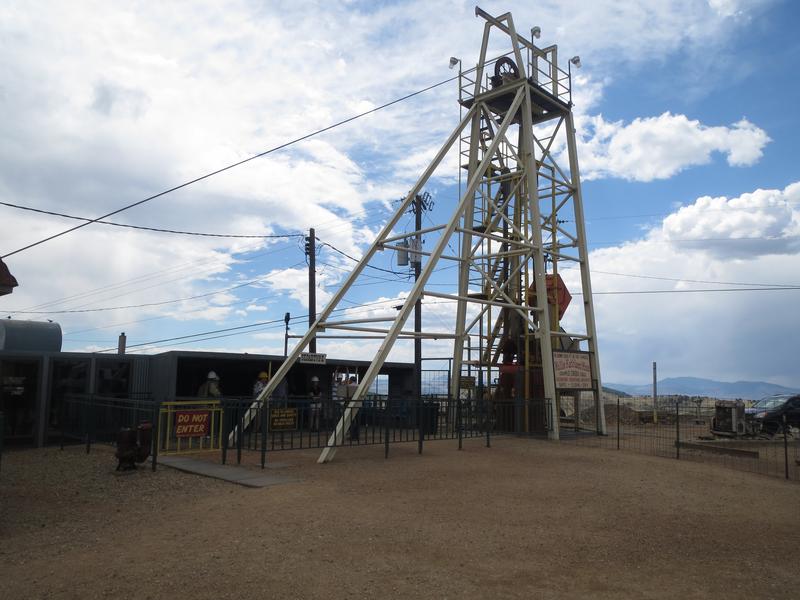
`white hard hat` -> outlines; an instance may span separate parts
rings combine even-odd
[[[313,376],[312,375],[311,382],[319,382],[319,378],[317,376]]]
[[[208,379],[218,380],[219,378],[217,374],[213,371],[210,371],[207,376],[207,380]]]

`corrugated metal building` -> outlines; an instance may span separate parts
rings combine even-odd
[[[58,441],[60,433],[59,417],[64,397],[71,393],[86,393],[117,397],[139,397],[146,394],[161,402],[196,397],[198,389],[212,370],[219,374],[223,396],[249,397],[260,370],[275,372],[283,360],[283,356],[207,352],[175,351],[152,355],[78,353],[72,352],[0,349],[0,410],[5,416],[5,443],[41,446]],[[287,376],[289,394],[299,396],[309,393],[311,376],[319,377],[324,394],[329,393],[337,373],[362,375],[369,365],[368,361],[327,359],[326,364],[297,364]],[[380,393],[398,397],[412,394],[413,363],[386,363],[378,379]]]

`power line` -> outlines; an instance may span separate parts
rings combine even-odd
[[[110,307],[59,310],[43,311],[7,311],[13,314],[66,314],[77,313],[100,312],[136,308],[142,308],[158,306],[207,297],[227,292],[261,282],[269,277],[262,277],[226,288],[192,296],[163,301],[130,305]],[[300,262],[285,268],[290,269],[300,265]]]
[[[621,295],[644,294],[661,294],[684,293],[700,293],[723,292],[771,291],[800,290],[800,286],[786,286],[784,287],[761,287],[739,288],[722,288],[671,290],[633,290],[592,292],[592,295]],[[582,292],[571,294],[577,296],[582,295]]]
[[[770,288],[785,288],[792,289],[800,284],[784,284],[745,282],[716,281],[712,280],[700,280],[684,278],[674,278],[662,276],[654,276],[635,274],[631,274],[598,270],[591,268],[590,274],[601,274],[643,279],[667,281],[682,283],[700,283],[705,284],[728,285],[759,287]],[[567,266],[559,268],[562,271],[578,269],[578,266]]]
[[[212,334],[227,332],[239,330],[285,322],[283,318],[267,321],[254,323],[252,324],[214,330],[169,338],[142,343],[128,345],[127,348],[132,348],[151,345],[171,341],[188,339],[189,338]],[[295,320],[304,318],[303,314],[290,318],[290,320]],[[102,350],[99,352],[105,352],[111,349]]]
[[[800,204],[800,201],[785,200],[782,204],[777,204],[765,206],[732,207],[720,208],[712,208],[698,207],[692,204],[677,207],[673,212],[661,213],[636,214],[622,215],[585,217],[585,221],[589,223],[593,221],[620,220],[623,219],[640,218],[663,217],[674,215],[683,208],[694,208],[703,213],[720,212],[743,212],[760,211],[764,210],[790,208],[795,205]]]
[[[594,291],[593,295],[628,294],[676,293],[681,292],[691,293],[696,292],[729,291],[760,291],[795,290],[800,288],[800,286],[734,282],[722,282],[702,280],[693,280],[596,271],[600,273],[638,278],[664,280],[668,281],[730,285],[761,286],[759,287],[702,289],[682,290],[628,290],[609,292],[602,292]],[[89,309],[57,310],[53,311],[7,311],[13,314],[63,314],[95,312],[103,312],[107,311],[158,306],[207,297],[245,287],[264,280],[264,277],[226,288],[193,296],[157,302],[113,307],[104,307]],[[286,269],[293,268],[303,263],[296,263]],[[340,268],[326,263],[321,263],[334,268]],[[399,277],[396,281],[403,282]],[[375,281],[368,284],[375,285]]]
[[[299,137],[249,157],[163,191],[81,224],[32,243],[1,256],[0,258],[6,258],[72,232],[79,229],[140,205],[219,174],[244,164],[318,135],[418,95],[457,79],[461,75],[457,75],[426,87],[376,107]]]
[[[248,325],[219,329],[176,337],[135,344],[128,345],[127,348],[132,348],[146,346],[150,346],[157,343],[161,343],[176,340],[180,340],[205,335],[221,333],[232,331],[240,331],[240,333],[230,335],[239,335],[243,329],[279,323],[284,323],[283,318],[274,320],[256,323]],[[357,304],[352,302],[353,308],[347,307],[335,309],[331,312],[334,313],[357,308],[366,308],[388,303],[397,302],[401,298],[392,298],[390,299],[377,301],[370,303]],[[290,318],[290,320],[305,320],[305,314]],[[97,352],[103,352],[114,351],[118,348],[107,348]],[[195,341],[204,341],[204,339],[217,339],[215,338],[203,338]],[[219,337],[229,337],[227,336],[216,336]]]
[[[788,241],[800,239],[800,235],[789,235],[779,237],[771,236],[757,236],[714,238],[679,238],[657,239],[612,240],[588,242],[587,245],[597,248],[612,247],[616,247],[622,244],[636,244],[640,243],[653,244],[679,244],[690,243],[713,242],[734,242],[757,241]]]
[[[120,289],[137,281],[144,281],[159,277],[163,274],[179,271],[195,266],[200,267],[211,264],[220,264],[224,262],[217,259],[195,261],[142,275],[137,277],[73,295],[27,307],[16,312],[23,310],[35,310],[54,305],[61,304],[70,300],[101,294],[106,290],[110,291],[115,288]],[[272,248],[266,251],[248,256],[247,261],[284,251],[295,247],[291,245],[286,245]],[[192,276],[192,272],[188,274],[149,286],[136,288],[127,293],[136,292],[184,279]],[[344,224],[337,218],[323,222],[323,225],[329,225],[326,231],[335,231],[343,228]],[[258,247],[246,248],[231,255],[250,253]],[[365,224],[381,221],[384,217],[378,217],[365,221]],[[365,214],[369,212],[365,209],[351,214],[353,215]],[[106,299],[121,297],[117,295]],[[83,308],[85,305],[72,308]]]
[[[336,252],[357,263],[361,261],[339,249],[327,242],[322,242],[321,245],[326,246],[330,248]],[[392,270],[386,269],[368,264],[367,263],[366,267],[385,272],[398,276],[402,276],[403,275]]]
[[[119,223],[71,215],[4,202],[0,202],[0,205],[38,213],[88,222],[86,224],[94,222],[100,224],[119,227],[156,232],[193,236],[220,238],[253,239],[286,239],[290,238],[303,237],[302,233],[260,235],[224,234],[186,231],[158,228],[143,226]]]
[[[102,326],[66,332],[64,340],[68,336],[77,335],[84,333],[139,323],[167,318],[171,315],[160,315],[162,316],[149,317],[142,319],[120,322]],[[216,304],[212,306],[215,308],[225,308],[272,298],[281,293],[275,292],[269,295],[252,298],[248,298],[234,302],[225,304]],[[188,314],[208,310],[207,305],[199,308],[182,311],[182,314]]]
[[[223,338],[233,337],[247,332],[236,332],[234,333],[229,333],[191,340],[179,341],[173,344],[169,346],[176,346]],[[259,329],[255,329],[250,332],[254,332],[277,328],[281,325],[271,325]],[[149,348],[141,348],[132,352],[141,351],[145,351]],[[116,350],[112,348],[110,349],[103,350],[99,352],[106,352]]]
[[[591,273],[603,274],[636,278],[657,280],[692,283],[747,286],[773,288],[794,288],[797,284],[770,284],[747,282],[733,282],[705,280],[700,280],[681,278],[673,278],[658,276],[653,276],[612,272],[603,271],[591,269]]]
[[[192,343],[239,335],[247,332],[242,330],[263,326],[267,329],[274,325],[283,323],[283,318],[252,324],[203,332],[130,345],[127,348],[135,348],[173,341],[180,341],[180,345],[186,343]],[[745,292],[752,291],[773,291],[800,290],[800,286],[784,286],[780,287],[728,288],[697,289],[691,290],[643,290],[595,291],[592,295],[672,294],[677,293]],[[389,299],[360,304],[344,300],[353,307],[345,307],[333,310],[332,313],[361,308],[368,308],[406,300],[403,296]],[[433,301],[425,304],[444,304],[454,302],[447,299],[447,301]],[[210,334],[215,334],[211,337],[196,339],[188,339]],[[292,320],[305,320],[305,315],[290,318]],[[113,351],[117,348],[108,348],[97,352]],[[582,292],[576,292],[572,296],[581,296]],[[225,335],[215,335],[221,333]]]
[[[24,310],[33,310],[56,304],[61,304],[73,300],[85,298],[89,296],[98,295],[104,292],[123,288],[136,282],[142,282],[160,277],[164,275],[195,267],[202,267],[213,264],[223,264],[222,260],[216,259],[208,260],[192,261],[177,266],[148,273],[126,280],[121,281],[87,291],[53,300],[12,312],[20,312]],[[174,278],[146,287],[136,288],[126,293],[133,293],[168,283],[172,283],[191,276],[191,274]],[[291,249],[294,246],[288,245],[271,249],[253,256],[254,258]]]
[[[249,331],[242,331],[231,333],[224,333],[221,335],[215,335],[203,338],[180,341],[170,346],[187,344],[223,338],[232,337],[246,333],[271,329],[276,329],[281,327],[280,323],[267,322],[268,323],[273,323],[262,328]],[[372,303],[375,304],[385,304],[391,302],[405,301],[405,298],[396,298]],[[440,304],[446,304],[452,302],[448,300],[439,300],[439,301],[424,302],[425,306]],[[116,347],[100,350],[102,352],[117,351]],[[336,309],[331,312],[338,312],[342,310],[354,310],[346,306],[346,308]],[[354,307],[369,307],[370,303],[361,305],[355,304]],[[297,319],[304,319],[304,316],[298,316]],[[282,319],[277,320],[283,323]],[[140,348],[141,351],[147,348]],[[294,320],[295,316],[290,319]]]
[[[128,296],[132,294],[159,287],[169,283],[172,283],[189,278],[193,278],[196,273],[193,272],[164,281],[157,282],[147,286],[137,288],[111,296],[104,297],[105,301],[111,300],[117,298]],[[72,307],[73,312],[82,312],[76,309],[82,309],[93,303],[102,301],[99,298],[90,300],[88,303]],[[281,249],[275,249],[271,252],[266,252],[259,255],[271,254],[290,249],[290,247],[286,247]],[[115,287],[119,289],[126,287],[125,284],[121,286],[109,286],[108,292]],[[101,293],[101,292],[83,294],[83,296],[93,295]],[[56,301],[47,304],[59,304],[62,302]],[[92,312],[88,309],[83,312]],[[60,312],[68,312],[66,309]],[[41,314],[47,314],[45,310]],[[217,293],[227,291],[221,290]],[[25,312],[23,311],[15,311],[18,312]]]
[[[214,259],[191,262],[146,274],[133,278],[77,294],[50,301],[11,312],[22,312],[22,310],[34,310],[55,304],[59,304],[74,299],[99,294],[106,290],[124,287],[134,282],[155,278],[165,273],[177,271],[195,266],[199,267],[211,264],[220,264],[224,261]],[[253,259],[284,251],[295,246],[289,245],[273,248],[250,256],[246,259],[251,262]],[[335,231],[344,227],[340,220],[336,218],[323,222],[323,225],[335,225],[326,229],[329,231]],[[180,280],[192,276],[188,275],[175,278],[143,288],[137,288],[128,293],[135,292]],[[258,247],[247,248],[233,254],[244,254],[251,252]],[[383,217],[366,220],[365,224],[381,221]],[[365,209],[354,213],[353,215],[365,214],[369,211]]]
[[[394,278],[394,279],[383,277],[375,276],[367,273],[363,273],[359,276],[375,280],[369,284],[373,284],[378,282],[401,283],[405,283],[407,280],[399,278]],[[349,273],[351,270],[344,267],[321,261],[317,261],[317,264],[321,265],[340,271]]]

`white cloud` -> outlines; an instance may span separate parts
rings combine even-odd
[[[761,158],[765,146],[770,140],[766,132],[745,119],[728,126],[708,126],[687,117],[666,112],[657,117],[638,118],[627,124],[621,121],[609,122],[599,115],[582,120],[586,127],[582,129],[580,149],[581,166],[587,180],[611,177],[640,181],[668,178],[689,167],[709,163],[714,152],[725,154],[729,166],[750,166]]]
[[[278,292],[287,294],[307,309],[309,301],[308,289],[308,269],[296,268],[276,269],[269,272],[263,279],[270,288]],[[316,277],[317,286],[315,294],[318,310],[328,303],[332,295],[325,287],[329,285],[333,286],[341,280],[341,271],[320,269]]]
[[[465,67],[475,63],[483,22],[475,18],[472,5],[459,0],[357,6],[351,3],[279,2],[256,7],[248,1],[131,5],[105,2],[25,4],[0,6],[0,35],[15,51],[0,53],[0,199],[92,217],[130,203],[430,84],[454,73],[446,69],[451,54],[462,57]],[[386,215],[372,207],[402,196],[458,120],[455,82],[131,210],[119,220],[169,229],[269,235],[279,230],[303,230],[316,225],[318,236],[358,257]],[[26,307],[92,291],[56,308],[134,304],[196,295],[231,286],[245,271],[249,278],[271,275],[267,290],[288,296],[305,306],[306,277],[304,268],[285,269],[302,257],[296,243],[166,237],[93,226],[11,258],[12,270],[22,283],[6,303]],[[736,30],[736,21],[721,16],[750,10],[745,5],[716,2],[711,6],[686,0],[620,4],[617,0],[521,3],[511,7],[518,28],[541,24],[545,43],[558,40],[561,55],[582,54],[585,67],[576,77],[575,101],[584,112],[597,107],[604,86],[633,66],[680,51],[687,61],[716,54],[707,50],[725,42]],[[732,166],[757,161],[767,135],[746,120],[728,127],[707,127],[680,115],[694,150],[675,162],[666,154],[641,169],[619,154],[651,135],[660,149],[669,127],[657,127],[664,115],[627,124],[607,123],[598,116],[595,140],[587,140],[583,169],[598,176],[661,177],[723,153]],[[222,305],[236,301],[233,292],[187,301],[176,305],[66,317],[68,326],[83,328],[166,316],[174,324],[202,318],[221,321],[237,310],[256,311],[252,298],[236,308]],[[3,209],[3,253],[67,227],[63,221]],[[510,8],[495,2],[483,7],[500,14]],[[328,274],[321,284],[332,287],[342,275]],[[611,167],[584,162],[609,159]],[[320,307],[329,296],[318,294]]]
[[[758,190],[733,198],[702,198],[667,217],[661,226],[654,227],[643,239],[616,247],[596,250],[590,256],[601,360],[605,382],[642,383],[647,381],[651,361],[659,362],[659,376],[688,376],[709,377],[726,381],[765,380],[797,387],[793,331],[800,329],[797,290],[692,292],[682,290],[706,290],[800,284],[800,248],[797,244],[800,186],[796,183],[783,190]],[[740,240],[736,238],[763,234],[780,237],[773,248],[762,240]],[[679,235],[684,239],[716,237],[728,241],[683,243],[674,238]],[[574,269],[561,272],[571,290],[578,288]],[[679,293],[639,294],[633,292],[651,290]],[[567,319],[575,319],[572,307],[567,313]],[[627,292],[608,295],[602,292]]]
[[[269,310],[269,307],[265,305],[250,304],[246,307],[245,311],[261,312]]]
[[[753,5],[752,1],[745,2],[742,0],[708,0],[709,5],[719,16],[726,17],[740,17],[746,14],[746,9],[752,7]]]
[[[768,254],[796,254],[800,249],[800,227],[795,198],[799,186],[795,184],[783,190],[758,190],[730,199],[723,197],[714,198],[706,196],[699,198],[690,206],[686,206],[664,219],[660,233],[665,241],[690,242],[696,251],[706,251],[720,258],[751,258]]]

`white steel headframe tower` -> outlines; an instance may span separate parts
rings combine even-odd
[[[597,433],[605,433],[598,354],[571,102],[571,73],[558,67],[557,46],[539,48],[516,32],[510,12],[495,18],[476,7],[476,15],[486,20],[478,65],[460,75],[460,102],[467,112],[365,254],[260,395],[259,400],[269,397],[313,338],[328,330],[356,337],[378,337],[381,344],[352,397],[356,403],[365,396],[397,339],[453,339],[452,397],[458,397],[461,368],[468,365],[481,381],[490,382],[497,371],[514,374],[510,400],[537,399],[548,408],[549,436],[559,438],[559,399],[553,363],[553,350],[579,350],[585,344],[592,370],[592,392]],[[426,259],[422,271],[395,315],[331,320],[331,316],[353,284],[379,251],[402,248],[403,239],[424,234],[436,240],[420,253]],[[468,176],[465,189],[448,221],[415,232],[395,233],[394,229],[443,159],[460,139],[466,142],[461,153]],[[417,333],[403,329],[418,300],[425,297],[440,298],[456,303],[456,331]],[[562,311],[555,289],[560,265],[566,264],[580,275],[583,310],[582,332],[566,332],[559,323]],[[457,292],[451,294],[425,288],[434,270],[443,260],[456,263],[459,271]],[[331,461],[358,409],[348,406],[318,461]],[[487,58],[491,33],[499,33],[505,41],[504,55]],[[531,418],[526,411],[515,426],[518,431],[528,431]],[[460,252],[446,253],[459,236]],[[464,343],[477,338],[477,358],[474,345]],[[503,395],[502,384],[493,393]]]

